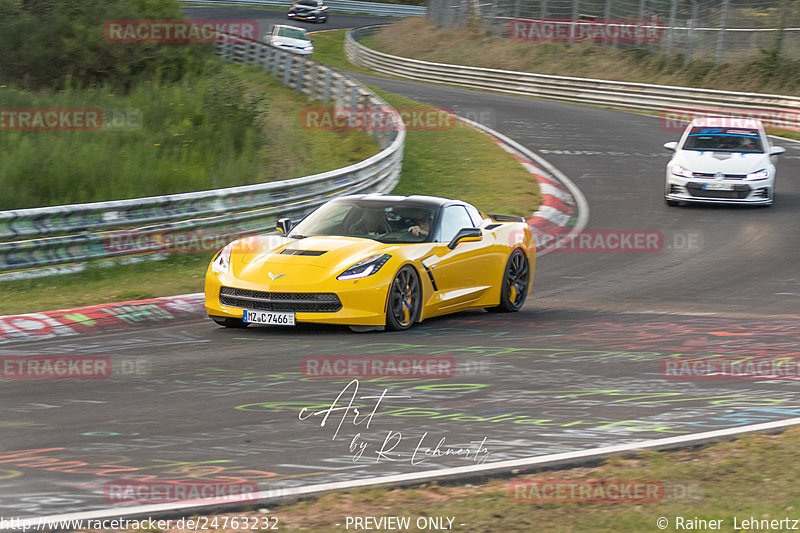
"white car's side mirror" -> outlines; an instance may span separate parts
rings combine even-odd
[[[665,149],[670,150],[668,151],[673,151],[677,150],[678,142],[668,142],[663,145]]]
[[[770,157],[771,156],[776,156],[785,153],[785,148],[778,146],[772,146],[769,152]]]

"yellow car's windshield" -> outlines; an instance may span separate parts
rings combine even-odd
[[[432,206],[398,206],[388,202],[347,200],[331,202],[319,208],[301,222],[289,233],[289,237],[332,236],[343,236],[367,238],[387,243],[415,243],[428,241],[437,209]]]

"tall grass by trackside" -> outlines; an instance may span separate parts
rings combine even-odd
[[[377,153],[377,145],[363,132],[308,131],[299,127],[302,110],[311,104],[305,96],[297,94],[255,68],[219,64],[209,74],[166,85],[143,80],[124,95],[105,87],[58,91],[27,92],[8,86],[0,87],[0,108],[99,108],[107,112],[115,109],[124,122],[98,131],[0,131],[0,210],[137,197],[216,188],[290,178],[342,167]]]

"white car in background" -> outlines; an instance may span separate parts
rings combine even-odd
[[[665,202],[671,206],[686,202],[696,202],[733,204],[772,205],[776,171],[774,163],[779,155],[786,151],[783,147],[771,146],[760,120],[730,117],[706,117],[693,120],[687,127],[679,141],[666,143],[663,147],[675,153],[666,168]]]
[[[275,25],[264,37],[264,42],[270,45],[285,51],[297,54],[310,56],[313,52],[314,48],[310,37],[308,33],[305,29],[288,25]]]

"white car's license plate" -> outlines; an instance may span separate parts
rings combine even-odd
[[[292,312],[278,312],[262,311],[244,310],[243,315],[243,321],[247,323],[280,326],[295,326],[295,314]]]
[[[706,190],[729,191],[734,189],[732,184],[724,183],[710,182],[703,184],[703,189]]]

